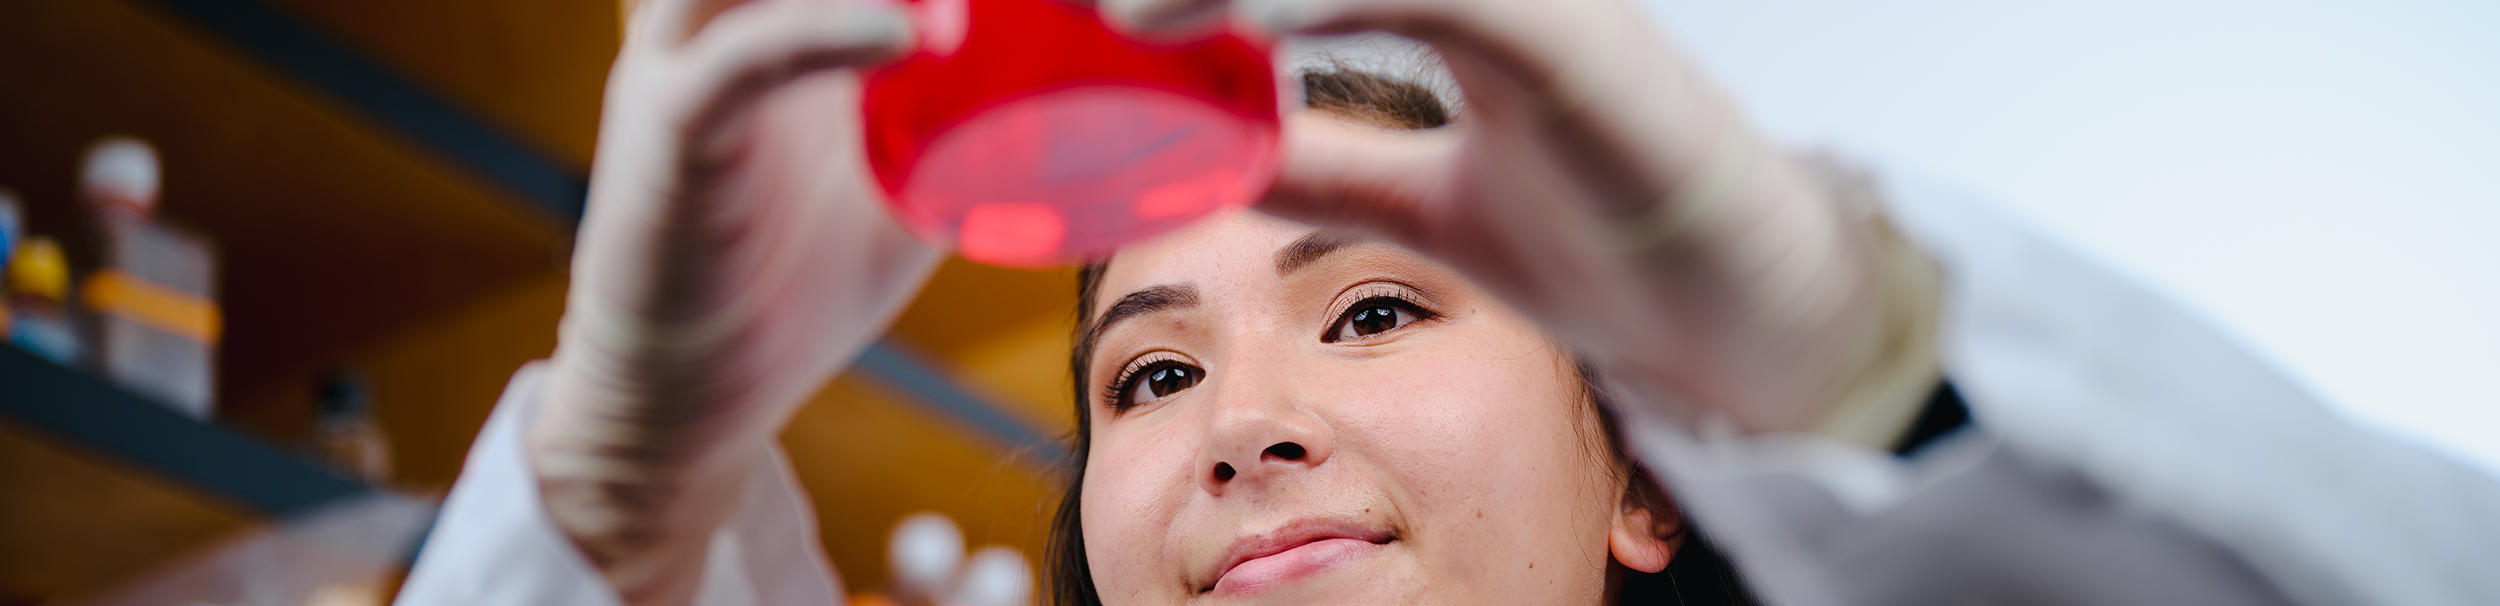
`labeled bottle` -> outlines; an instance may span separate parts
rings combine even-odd
[[[213,410],[215,349],[223,323],[214,295],[216,261],[207,237],[157,219],[159,164],[154,148],[136,138],[110,137],[91,145],[83,165],[82,192],[102,233],[103,263],[80,286],[79,301],[97,320],[96,358],[103,373],[126,389],[155,400],[195,419],[207,419]]]

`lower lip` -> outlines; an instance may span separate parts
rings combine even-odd
[[[1223,575],[1212,590],[1216,595],[1241,595],[1315,575],[1328,569],[1352,563],[1380,552],[1384,545],[1348,538],[1336,538],[1311,542],[1276,554],[1241,562]]]

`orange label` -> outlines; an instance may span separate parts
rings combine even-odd
[[[86,281],[82,290],[85,305],[91,309],[205,343],[216,343],[222,328],[222,318],[214,300],[168,287],[125,273],[109,269],[99,271]]]

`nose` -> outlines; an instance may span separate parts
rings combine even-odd
[[[1330,427],[1315,411],[1297,401],[1288,373],[1246,367],[1237,359],[1228,376],[1218,379],[1212,394],[1198,473],[1203,490],[1216,495],[1246,485],[1264,483],[1283,475],[1320,466],[1330,457],[1332,444]]]

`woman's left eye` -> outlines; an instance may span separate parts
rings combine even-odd
[[[1115,411],[1123,411],[1172,396],[1193,387],[1205,377],[1205,370],[1176,360],[1162,360],[1138,367],[1124,374],[1115,384],[1110,394],[1110,403]]]
[[[1323,341],[1330,343],[1376,335],[1400,328],[1430,316],[1411,303],[1392,297],[1376,297],[1358,302],[1346,311],[1329,331]]]

